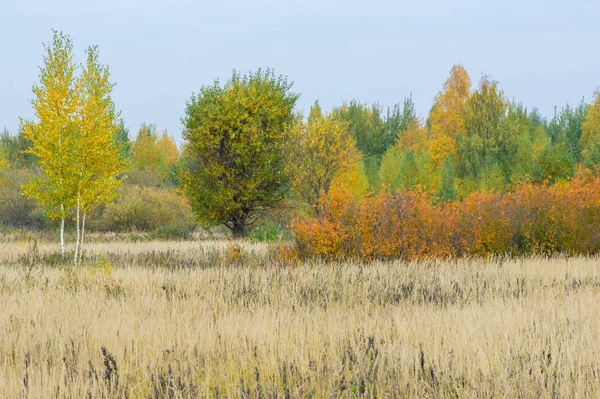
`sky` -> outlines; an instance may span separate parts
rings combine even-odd
[[[411,94],[418,113],[425,119],[453,64],[460,63],[467,69],[475,86],[485,74],[498,81],[506,96],[551,117],[555,106],[576,105],[584,98],[589,103],[600,84],[600,0],[503,0],[487,1],[465,0],[422,0],[418,1],[350,0],[224,0],[218,1],[168,0],[0,0],[0,127],[16,133],[20,117],[33,118],[31,87],[38,82],[44,42],[50,42],[53,28],[68,34],[74,42],[77,61],[83,61],[87,46],[98,44],[101,62],[110,66],[112,80],[115,84],[113,99],[133,137],[142,122],[153,123],[161,130],[166,129],[180,142],[185,105],[194,92],[218,79],[224,83],[234,70],[245,71],[269,67],[294,82],[293,91],[301,95],[296,106],[306,114],[316,99],[326,111],[351,99],[370,104],[376,102],[385,107],[400,103]]]

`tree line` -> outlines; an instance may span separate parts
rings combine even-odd
[[[2,193],[17,180],[24,193],[36,201],[39,213],[60,221],[62,233],[66,220],[75,219],[77,249],[83,241],[86,219],[92,213],[107,229],[136,228],[160,228],[162,222],[152,223],[165,212],[184,223],[186,229],[198,224],[203,227],[224,226],[236,237],[244,237],[254,226],[274,217],[288,221],[295,216],[321,217],[323,203],[331,191],[342,187],[352,198],[372,197],[383,191],[394,194],[411,192],[426,193],[432,204],[462,200],[474,192],[510,193],[525,183],[550,185],[570,181],[579,169],[595,170],[600,162],[600,92],[596,92],[592,102],[556,109],[551,118],[545,118],[535,109],[530,110],[505,95],[496,81],[484,75],[475,88],[463,65],[453,66],[426,119],[417,115],[411,96],[391,107],[364,104],[353,100],[324,113],[317,100],[305,116],[295,107],[300,94],[294,92],[292,82],[270,69],[244,73],[234,72],[225,84],[218,81],[203,87],[186,103],[182,120],[184,143],[180,149],[166,131],[159,135],[156,126],[143,124],[133,141],[111,97],[110,69],[100,63],[97,46],[87,49],[87,61],[80,66],[74,62],[72,43],[68,37],[56,31],[52,42],[46,45],[39,81],[33,90],[34,121],[22,121],[18,135],[3,134],[0,138],[0,169],[4,170]],[[145,207],[139,199],[146,200],[154,205]],[[153,208],[156,212],[144,219]]]

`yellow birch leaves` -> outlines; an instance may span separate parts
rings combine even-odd
[[[51,218],[64,218],[79,200],[83,211],[98,203],[107,201],[114,197],[119,175],[124,171],[124,166],[118,155],[118,147],[115,143],[115,134],[117,130],[117,115],[111,96],[113,85],[109,80],[109,67],[99,64],[97,47],[90,47],[87,51],[87,60],[78,77],[78,66],[73,59],[73,46],[70,37],[55,31],[52,43],[45,46],[44,64],[40,71],[40,83],[33,88],[34,98],[31,102],[36,121],[22,121],[24,136],[33,142],[29,152],[37,157],[43,176],[23,187],[26,194],[35,199],[47,209]]]
[[[439,166],[449,153],[455,154],[456,138],[465,134],[465,126],[464,115],[467,104],[470,97],[471,81],[467,72],[462,65],[454,65],[450,72],[450,76],[444,85],[444,89],[435,97],[434,104],[429,116],[430,130],[430,135],[428,144],[430,155],[434,166]]]

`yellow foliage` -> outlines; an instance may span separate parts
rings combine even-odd
[[[354,139],[348,129],[348,124],[330,115],[315,119],[308,126],[299,122],[294,129],[293,136],[290,161],[287,168],[291,176],[293,189],[303,200],[316,210],[322,195],[328,193],[335,181],[346,181],[352,188],[354,192],[359,193],[365,189],[365,182],[366,178],[361,166],[357,166],[360,161],[360,155],[357,150]]]
[[[158,141],[158,146],[165,157],[167,166],[171,166],[178,160],[179,156],[179,150],[175,141],[173,137],[169,135],[165,129],[162,134],[161,138]]]
[[[346,187],[350,195],[355,199],[359,199],[365,195],[369,189],[369,185],[363,161],[359,160],[355,163],[354,167],[339,175],[333,180],[331,189],[337,188],[342,185]]]
[[[600,90],[595,92],[595,97],[594,102],[587,106],[588,110],[588,114],[585,119],[582,125],[582,134],[581,139],[584,155],[588,151],[593,142],[600,136]]]
[[[439,93],[435,98],[433,108],[429,115],[430,128],[429,143],[430,156],[435,167],[439,166],[449,153],[455,153],[455,143],[456,137],[465,134],[465,127],[464,114],[466,106],[470,96],[471,82],[467,71],[460,65],[454,65],[450,72],[450,76],[444,85],[444,90]]]
[[[419,119],[415,118],[410,123],[407,130],[400,132],[394,145],[399,153],[402,153],[407,150],[418,151],[426,145],[427,137],[427,129],[423,122]]]

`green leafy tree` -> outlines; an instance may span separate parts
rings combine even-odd
[[[242,237],[250,226],[267,211],[279,205],[288,192],[289,178],[285,171],[286,153],[291,127],[295,122],[294,108],[298,95],[291,92],[292,85],[285,77],[276,76],[272,70],[260,70],[243,75],[234,72],[230,80],[222,87],[217,80],[212,86],[204,86],[197,95],[193,95],[187,105],[183,123],[185,127],[183,137],[187,142],[185,147],[187,164],[183,172],[181,181],[200,222],[205,226],[223,225],[230,229],[235,237]]]
[[[546,129],[553,143],[561,142],[565,143],[572,157],[575,162],[581,162],[583,158],[582,155],[582,145],[583,125],[587,115],[588,111],[583,100],[578,107],[573,108],[567,105],[558,113],[555,108],[554,117],[546,125]]]
[[[404,100],[403,106],[396,104],[392,109],[388,108],[387,116],[385,120],[385,128],[386,134],[384,143],[386,151],[398,140],[399,136],[410,129],[414,124],[421,125],[417,120],[417,116],[414,103],[411,95]]]
[[[558,181],[568,180],[574,175],[575,169],[575,161],[566,140],[561,140],[554,143],[549,143],[540,155],[538,163],[534,172],[534,182],[539,183],[543,182],[554,183]]]
[[[379,172],[379,179],[382,185],[389,188],[389,190],[393,193],[400,189],[401,185],[399,177],[401,167],[403,160],[403,153],[399,152],[396,146],[389,148],[383,156]]]
[[[3,132],[0,135],[0,147],[3,147],[5,152],[5,158],[9,165],[15,168],[33,168],[36,164],[36,158],[26,151],[31,147],[31,142],[24,137],[22,128],[17,135],[13,135],[5,128]]]
[[[434,198],[434,202],[444,202],[456,200],[458,195],[456,185],[456,178],[454,162],[449,154],[442,163],[441,168],[441,183],[436,192]]]
[[[388,108],[386,117],[381,106],[376,103],[369,107],[354,100],[333,110],[333,115],[347,123],[350,131],[355,139],[357,148],[362,155],[370,187],[378,189],[380,185],[379,176],[379,171],[384,153],[393,145],[400,134],[408,129],[411,123],[416,119],[416,115],[412,98],[408,97],[402,106],[398,104],[391,109]]]
[[[516,183],[529,180],[531,179],[538,164],[541,155],[550,142],[550,138],[544,128],[543,124],[537,124],[531,119],[530,115],[527,111],[521,104],[511,103],[508,108],[506,116],[503,121],[501,127],[505,142],[503,146],[503,151],[500,152],[498,161],[504,174],[511,183]]]
[[[409,149],[404,154],[402,161],[400,165],[399,174],[399,188],[406,191],[415,188],[418,181],[419,170],[415,156],[414,152]]]
[[[496,82],[484,77],[481,81],[478,89],[472,94],[467,103],[465,118],[465,135],[458,138],[458,157],[463,176],[471,176],[476,178],[484,174],[488,174],[490,170],[497,168],[501,163],[501,159],[510,152],[511,142],[510,137],[503,128],[503,121],[506,115],[508,104],[502,91],[498,89]]]
[[[129,136],[129,129],[125,125],[123,119],[119,119],[117,131],[115,133],[115,142],[119,149],[119,156],[121,160],[125,162],[129,162],[131,157],[132,149],[132,144],[131,140]]]

